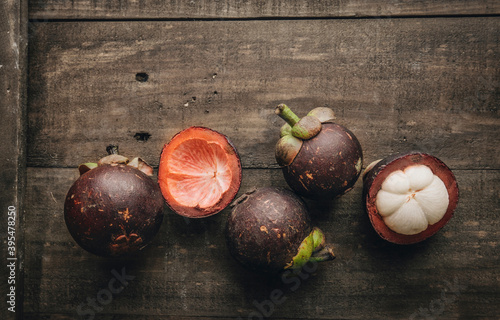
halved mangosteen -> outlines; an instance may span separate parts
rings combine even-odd
[[[178,214],[190,218],[199,218],[211,216],[219,212],[228,206],[237,194],[241,183],[242,173],[240,158],[235,148],[226,136],[214,130],[204,127],[190,127],[176,134],[162,150],[158,175],[159,184],[164,198],[171,209]]]
[[[392,155],[382,160],[373,161],[366,169],[363,176],[363,195],[367,212],[374,228],[383,239],[398,244],[413,244],[424,240],[438,232],[451,218],[457,205],[459,194],[457,182],[451,170],[439,159],[431,155],[420,152],[410,152]]]
[[[107,148],[110,155],[103,158],[97,163],[86,163],[79,166],[80,176],[73,184],[69,190],[65,199],[64,210],[65,223],[71,235],[80,246],[91,253],[101,256],[117,256],[135,253],[148,245],[159,231],[163,218],[163,208],[164,204],[158,184],[151,178],[152,168],[140,158],[134,158],[131,162],[127,158],[117,154],[117,147],[111,146]]]

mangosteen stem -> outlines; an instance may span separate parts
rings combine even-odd
[[[275,113],[288,123],[292,128],[300,119],[288,106],[282,103],[277,106],[275,110]]]
[[[108,155],[112,155],[115,154],[115,155],[119,154],[118,151],[118,146],[116,145],[108,145],[106,148],[106,150],[108,154]]]
[[[313,253],[310,258],[309,261],[321,262],[325,261],[329,261],[335,259],[335,256],[333,250],[329,247],[327,246],[322,249],[318,251]]]
[[[318,228],[314,228],[312,232],[313,244],[313,251],[308,261],[314,261],[318,262],[327,261],[335,259],[335,256],[332,248],[326,243],[326,239],[324,233]]]
[[[318,228],[313,228],[310,234],[304,239],[299,248],[296,256],[294,256],[292,260],[285,268],[286,269],[293,268],[291,269],[301,268],[305,263],[310,262],[320,262],[332,260],[336,257],[335,256],[331,246],[327,245],[326,242],[324,233]]]

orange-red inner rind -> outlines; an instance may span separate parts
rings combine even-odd
[[[191,127],[177,134],[164,148],[161,156],[158,177],[161,190],[168,205],[178,214],[189,217],[205,217],[216,213],[222,210],[232,201],[239,189],[241,178],[241,166],[238,154],[234,148],[224,135],[210,129],[202,127]]]

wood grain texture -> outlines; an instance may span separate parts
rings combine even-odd
[[[346,126],[359,138],[365,154],[365,164],[395,152],[416,149],[433,154],[455,169],[500,169],[500,120],[498,107],[500,100],[500,17],[483,18],[243,21],[180,21],[72,22],[32,23],[30,53],[28,164],[35,167],[75,167],[80,163],[101,158],[107,144],[118,144],[125,156],[140,155],[156,166],[162,146],[177,132],[191,125],[208,126],[227,135],[239,150],[244,168],[276,168],[274,150],[282,120],[272,113],[278,103],[285,102],[301,116],[316,106],[330,106],[337,112],[337,122]],[[146,73],[149,78],[145,81],[138,73]],[[141,142],[141,134],[149,138]]]
[[[284,298],[272,308],[264,304],[272,319],[421,319],[432,317],[447,319],[495,319],[500,304],[499,259],[500,172],[496,170],[455,170],[461,193],[461,198],[454,217],[444,229],[423,243],[410,246],[396,246],[381,240],[373,230],[361,204],[361,180],[354,190],[333,202],[322,204],[308,202],[315,224],[321,227],[336,250],[337,260],[319,265],[315,272],[303,274],[304,279],[269,279],[246,271],[230,257],[225,246],[223,230],[229,209],[207,219],[189,220],[176,215],[167,209],[161,231],[150,246],[135,258],[109,260],[96,257],[83,251],[72,240],[63,223],[63,203],[67,190],[78,175],[75,169],[49,168],[29,168],[26,201],[26,319],[78,319],[77,309],[80,304],[88,311],[87,299],[109,300],[102,292],[107,289],[114,269],[133,277],[128,284],[96,313],[96,319],[245,319],[258,318],[259,307],[279,290]],[[245,169],[240,193],[257,186],[285,186],[279,169]]]
[[[487,15],[500,13],[500,4],[494,0],[469,1],[451,0],[428,0],[424,1],[396,0],[387,1],[373,0],[368,1],[364,0],[344,1],[337,0],[317,1],[312,0],[272,1],[248,0],[232,0],[220,1],[216,0],[174,1],[151,0],[135,1],[112,0],[108,1],[90,1],[78,0],[68,1],[46,0],[30,0],[30,18],[38,20],[53,19],[176,19],[186,18],[190,19],[221,18],[270,18],[277,17],[282,18],[301,17],[369,17],[392,16],[407,16],[466,15]]]
[[[23,243],[22,232],[23,194],[24,190],[26,145],[25,143],[27,71],[26,47],[27,23],[27,1],[1,1],[0,6],[0,102],[1,109],[0,126],[0,150],[2,165],[0,169],[0,238],[2,239],[0,247],[0,256],[2,260],[2,267],[0,271],[0,294],[3,298],[0,307],[1,318],[6,320],[15,319],[21,319],[23,314]]]
[[[27,147],[27,177],[24,228],[25,256],[24,319],[142,319],[432,319],[496,319],[500,311],[500,253],[499,249],[500,209],[500,2],[491,0],[297,1],[159,1],[82,1],[30,0],[29,84]],[[77,246],[63,224],[63,205],[66,192],[77,177],[77,164],[101,158],[108,144],[118,144],[123,155],[140,156],[157,168],[161,148],[174,134],[191,125],[207,126],[227,135],[239,151],[244,169],[240,194],[255,187],[286,185],[274,158],[274,147],[283,121],[273,114],[275,105],[284,101],[301,116],[318,105],[334,108],[338,121],[356,134],[363,148],[366,164],[395,152],[417,149],[435,155],[451,167],[459,182],[460,199],[455,215],[442,231],[422,243],[409,246],[395,246],[377,237],[361,204],[361,180],[349,194],[328,203],[308,202],[315,224],[321,227],[334,247],[338,258],[296,278],[271,278],[251,273],[237,264],[227,252],[223,233],[229,208],[207,219],[192,220],[178,216],[165,207],[161,231],[150,246],[134,258],[104,259],[92,255]],[[116,273],[130,276],[119,292],[110,294]],[[279,302],[269,304],[276,292]]]

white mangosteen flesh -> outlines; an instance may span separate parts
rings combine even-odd
[[[381,188],[376,197],[376,206],[386,225],[392,230],[400,234],[407,235],[414,235],[426,230],[430,226],[440,221],[446,213],[449,203],[449,197],[447,189],[444,183],[438,176],[434,175],[431,169],[424,165],[414,165],[408,167],[403,170],[398,170],[390,174],[381,185]]]

